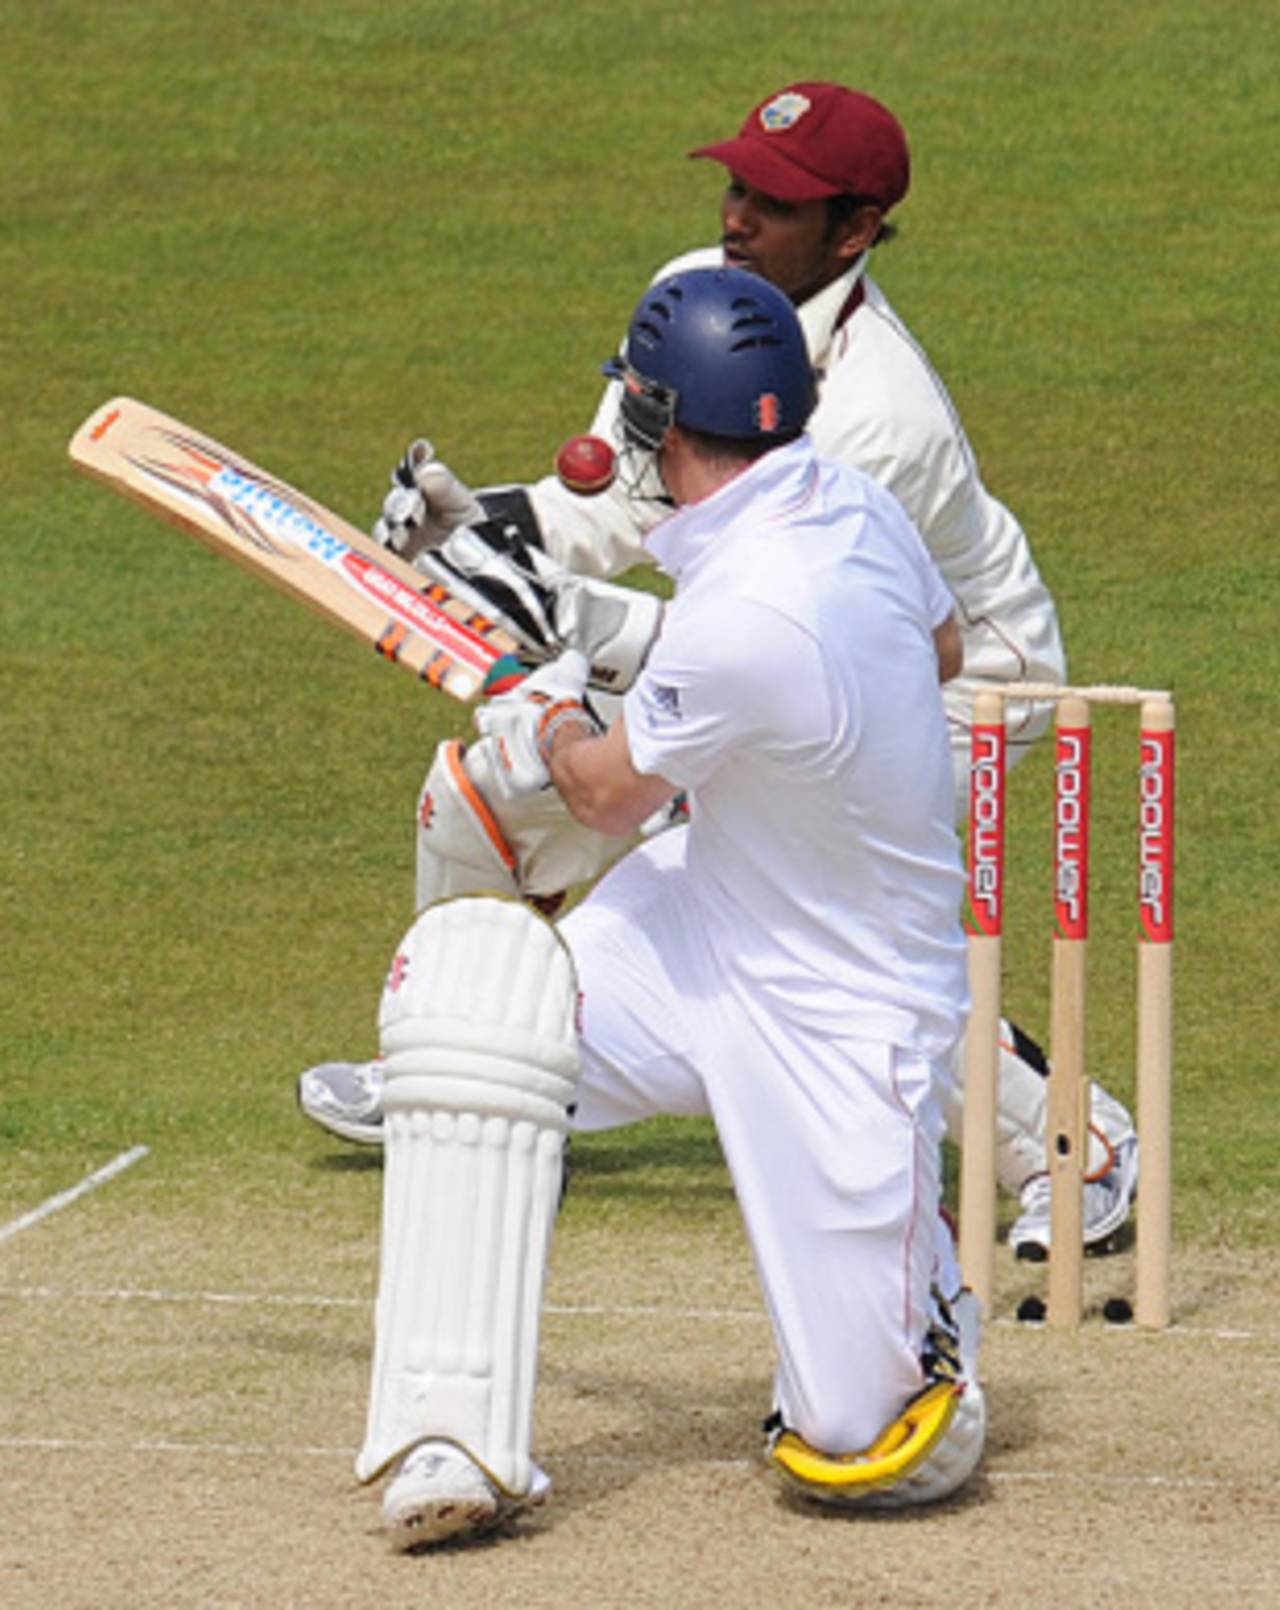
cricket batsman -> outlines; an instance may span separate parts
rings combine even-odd
[[[587,699],[588,656],[571,649],[476,711],[489,805],[554,794],[583,829],[624,841],[680,793],[690,798],[689,824],[633,847],[555,928],[519,900],[462,889],[427,905],[399,948],[381,1003],[384,1200],[375,1348],[361,1478],[386,1478],[381,1514],[394,1547],[408,1550],[483,1532],[547,1497],[550,1480],[531,1455],[539,1308],[565,1132],[620,1127],[658,1113],[711,1116],[730,1168],[772,1325],[777,1360],[765,1450],[772,1471],[800,1501],[853,1510],[930,1504],[956,1492],[979,1463],[986,1428],[972,1311],[939,1210],[943,1107],[968,1001],[951,755],[939,683],[959,662],[952,596],[899,503],[863,472],[821,459],[805,429],[816,399],[808,345],[789,297],[744,269],[706,266],[678,270],[642,296],[617,365],[625,478],[666,496],[674,512],[648,536],[651,553],[676,585],[659,634],[607,727]]]

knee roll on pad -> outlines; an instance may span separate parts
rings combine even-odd
[[[577,1076],[576,981],[569,951],[553,927],[515,900],[465,896],[431,906],[410,929],[393,963],[379,1013],[384,1072],[385,1161],[380,1272],[370,1401],[365,1441],[355,1465],[360,1480],[372,1480],[409,1447],[428,1437],[456,1441],[512,1497],[528,1493],[533,1475],[530,1448],[541,1295],[561,1181],[562,1153]]]

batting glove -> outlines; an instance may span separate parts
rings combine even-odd
[[[584,699],[589,667],[587,657],[577,650],[568,650],[505,693],[476,709],[475,724],[482,736],[495,738],[499,756],[496,781],[508,798],[519,798],[547,788],[551,782],[549,764],[553,738],[562,726],[571,723],[587,726],[594,733],[602,729]]]

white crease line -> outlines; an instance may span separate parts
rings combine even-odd
[[[352,1449],[312,1445],[243,1444],[237,1443],[189,1443],[161,1439],[121,1442],[104,1439],[85,1439],[42,1437],[0,1437],[0,1447],[18,1450],[84,1453],[215,1455],[233,1457],[272,1457],[292,1456],[354,1458]]]
[[[1197,1326],[1192,1324],[1175,1322],[1161,1330],[1152,1330],[1129,1322],[1124,1324],[1108,1323],[1102,1327],[1105,1334],[1119,1338],[1127,1337],[1147,1340],[1159,1338],[1178,1339],[1197,1339],[1253,1341],[1261,1340],[1264,1333],[1237,1328]],[[1049,1327],[1042,1321],[1029,1322],[1007,1317],[998,1317],[986,1323],[988,1328],[1018,1331],[1024,1333],[1049,1332]]]
[[[0,1243],[5,1240],[38,1223],[122,1172],[149,1154],[149,1148],[144,1145],[137,1145],[120,1154],[69,1189],[49,1198],[34,1209],[22,1215],[0,1228]]]
[[[694,1320],[765,1321],[767,1317],[763,1310],[754,1308],[686,1307],[669,1307],[658,1305],[631,1305],[561,1304],[547,1303],[542,1311],[547,1314],[577,1317],[665,1318]]]
[[[47,1286],[0,1287],[0,1301],[150,1302],[156,1304],[226,1306],[263,1306],[329,1309],[373,1309],[374,1298],[275,1293],[188,1291],[136,1288],[72,1290]],[[542,1310],[545,1315],[564,1317],[604,1317],[704,1321],[716,1320],[765,1322],[766,1316],[762,1309],[711,1307],[671,1307],[656,1305],[548,1304]],[[1143,1340],[1170,1339],[1256,1342],[1263,1339],[1263,1333],[1246,1329],[1206,1327],[1176,1323],[1162,1331],[1148,1331],[1134,1325],[1106,1325],[1099,1334]],[[989,1328],[1035,1333],[1048,1332],[1044,1324],[1028,1324],[1008,1317],[991,1320]]]
[[[0,1300],[112,1302],[138,1302],[179,1305],[242,1306],[254,1305],[311,1308],[346,1308],[373,1309],[373,1298],[368,1299],[301,1294],[212,1292],[196,1291],[183,1292],[140,1288],[71,1290],[45,1286],[0,1288]]]
[[[373,1309],[374,1299],[301,1294],[212,1292],[204,1291],[180,1292],[140,1288],[71,1290],[45,1286],[26,1286],[0,1289],[0,1300],[120,1302],[148,1302],[158,1304],[228,1306],[260,1305],[289,1307]],[[575,1317],[682,1318],[700,1321],[715,1319],[764,1321],[764,1310],[719,1308],[674,1308],[655,1305],[581,1305],[548,1303],[543,1306],[543,1314]]]
[[[166,1454],[225,1457],[297,1457],[351,1460],[354,1456],[352,1447],[247,1443],[193,1443],[154,1438],[124,1442],[107,1440],[41,1437],[0,1437],[0,1448],[22,1451],[106,1454]],[[1153,1473],[1113,1473],[1041,1470],[1015,1471],[980,1469],[979,1478],[993,1484],[1035,1484],[1139,1489],[1247,1491],[1265,1484],[1258,1481]],[[661,1461],[642,1454],[580,1452],[570,1447],[549,1455],[549,1462],[565,1466],[607,1466],[650,1471],[659,1468]],[[762,1460],[737,1458],[676,1461],[680,1468],[750,1473],[762,1469]]]
[[[1109,1474],[1092,1471],[1086,1475],[1068,1471],[1032,1471],[995,1471],[986,1473],[988,1480],[1005,1483],[1059,1483],[1090,1487],[1141,1487],[1167,1489],[1239,1489],[1265,1485],[1270,1492],[1270,1484],[1261,1479],[1252,1482],[1223,1478],[1153,1474]]]

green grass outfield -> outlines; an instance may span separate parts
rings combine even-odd
[[[728,132],[755,98],[791,77],[837,76],[877,92],[900,113],[914,141],[917,181],[875,273],[949,380],[993,488],[1020,512],[1059,600],[1076,678],[1173,686],[1181,717],[1175,1227],[1183,1245],[1272,1243],[1278,1201],[1273,995],[1277,641],[1275,262],[1276,12],[1258,0],[756,4],[463,3],[5,0],[0,58],[0,631],[0,918],[0,1221],[12,1217],[132,1143],[153,1148],[147,1165],[109,1188],[196,1218],[232,1197],[267,1210],[331,1213],[362,1238],[376,1226],[374,1175],[333,1165],[334,1148],[296,1119],[292,1079],[310,1060],[369,1051],[380,977],[410,912],[413,797],[434,742],[466,717],[322,623],[68,468],[64,444],[84,415],[115,392],[130,392],[204,429],[364,524],[376,514],[388,469],[413,435],[425,432],[474,481],[537,476],[595,405],[597,374],[649,272],[676,250],[713,238],[720,170],[683,160],[690,145]],[[1133,980],[1132,725],[1102,717],[1091,1025],[1098,1066],[1129,1093]],[[673,1123],[580,1146],[581,1211],[685,1215],[733,1211],[707,1130]],[[1047,751],[1016,775],[1009,996],[1030,1028],[1046,1027]]]

